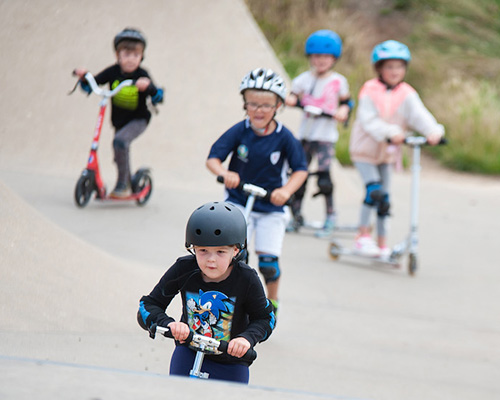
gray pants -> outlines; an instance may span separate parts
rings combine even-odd
[[[114,160],[117,166],[118,172],[118,183],[129,184],[131,177],[129,155],[130,143],[144,132],[148,124],[145,119],[140,119],[138,120],[133,120],[120,129],[115,132],[113,143],[114,153]]]
[[[389,195],[390,194],[391,178],[392,164],[387,164],[373,165],[373,164],[361,162],[355,162],[354,164],[357,169],[358,170],[365,185],[372,182],[381,182],[383,191]],[[375,208],[364,203],[363,203],[361,208],[360,219],[360,226],[370,226],[370,219],[371,215]],[[383,217],[377,216],[377,235],[384,238],[387,234],[387,217]]]

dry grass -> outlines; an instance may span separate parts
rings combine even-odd
[[[288,73],[293,78],[309,67],[303,52],[304,44],[308,35],[318,29],[332,29],[342,37],[344,44],[343,54],[335,69],[347,77],[354,97],[364,82],[374,76],[370,61],[370,54],[374,44],[390,38],[405,42],[411,47],[413,57],[407,79],[417,90],[427,106],[446,127],[449,145],[432,151],[433,155],[449,168],[487,174],[500,174],[500,136],[496,133],[500,122],[500,100],[498,93],[500,82],[500,7],[498,0],[489,0],[380,0],[246,0],[249,8],[279,57]],[[343,130],[337,149],[337,155],[341,163],[350,163],[347,149],[349,130]]]

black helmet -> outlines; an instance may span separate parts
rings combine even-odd
[[[247,227],[245,218],[240,210],[233,204],[226,202],[211,202],[203,205],[195,210],[191,215],[187,223],[186,230],[186,238],[185,247],[189,248],[194,245],[203,246],[228,246],[235,245],[242,251],[246,246]]]
[[[139,31],[133,28],[125,28],[124,30],[118,33],[115,37],[113,42],[115,50],[117,50],[118,44],[124,40],[130,40],[139,42],[143,44],[145,50],[146,46],[146,40],[142,33]]]

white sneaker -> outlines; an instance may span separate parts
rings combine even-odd
[[[379,257],[381,258],[385,258],[385,259],[389,258],[392,252],[392,251],[389,247],[385,246],[379,248]]]
[[[380,254],[380,250],[373,239],[368,235],[361,235],[356,239],[354,247],[356,252],[361,255],[371,257],[378,257]]]

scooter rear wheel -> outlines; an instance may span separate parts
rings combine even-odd
[[[86,175],[82,175],[79,179],[76,185],[74,195],[75,201],[78,207],[85,207],[89,202],[93,192],[94,188],[94,184],[92,176]]]
[[[151,196],[153,187],[152,180],[150,173],[146,170],[139,170],[134,176],[132,180],[132,186],[134,193],[140,193],[145,187],[149,186],[149,189],[145,195],[139,198],[137,198],[136,203],[140,206],[145,205]]]

